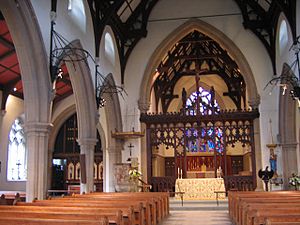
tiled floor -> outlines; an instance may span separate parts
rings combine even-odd
[[[166,218],[164,220],[161,224],[162,225],[232,225],[232,224],[229,218],[228,212],[227,210],[225,211],[170,211],[170,215]]]

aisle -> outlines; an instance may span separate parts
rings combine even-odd
[[[174,198],[170,198],[170,215],[165,219],[161,225],[232,225],[232,224],[229,218],[228,209],[228,199],[220,200],[218,206],[215,200],[208,201],[206,200],[184,200],[182,207],[181,201]]]
[[[160,225],[232,225],[232,224],[229,218],[228,212],[227,210],[225,211],[171,211],[169,217],[165,219],[163,223]]]

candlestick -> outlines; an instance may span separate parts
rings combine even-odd
[[[180,170],[181,174],[181,180],[182,178],[182,169]]]
[[[177,174],[179,180],[180,174],[179,172],[180,170],[178,166],[178,173]]]

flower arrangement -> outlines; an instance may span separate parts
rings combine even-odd
[[[289,184],[295,187],[295,190],[297,190],[299,185],[300,185],[300,176],[297,175],[293,173],[291,178],[289,178]]]
[[[130,179],[137,179],[141,177],[142,175],[143,174],[136,169],[132,169],[130,170],[129,171],[129,175]]]

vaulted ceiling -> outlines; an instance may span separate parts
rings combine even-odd
[[[125,69],[129,56],[140,39],[147,36],[147,25],[149,16],[151,11],[159,0],[87,0],[93,21],[95,41],[95,56],[99,56],[99,49],[100,41],[106,25],[110,25],[116,37],[121,67],[121,80],[124,84],[124,75]],[[275,68],[275,43],[277,23],[280,14],[283,13],[286,17],[290,25],[295,40],[296,34],[296,0],[235,0],[241,11],[243,18],[243,24],[245,29],[249,29],[257,36],[267,49],[273,64],[274,73],[276,73]],[[5,109],[6,100],[9,94],[23,99],[23,90],[19,65],[14,45],[5,21],[0,12],[0,89],[3,93],[1,109]],[[73,93],[66,69],[64,69],[66,74],[57,84],[57,97],[61,99]]]

